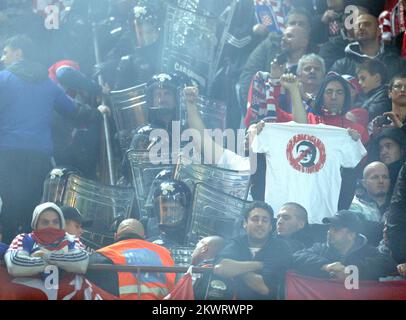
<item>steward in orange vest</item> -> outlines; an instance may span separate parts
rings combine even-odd
[[[91,255],[89,264],[105,264],[126,265],[149,266],[161,266],[165,267],[174,266],[174,262],[168,250],[163,247],[144,240],[144,229],[141,223],[135,219],[128,219],[121,222],[115,235],[116,243],[98,250]],[[161,299],[169,293],[174,286],[176,274],[172,273],[157,273],[153,272],[141,273],[138,279],[136,273],[126,272],[116,272],[96,271],[90,270],[86,276],[89,280],[108,292],[117,296],[121,299],[130,300],[157,300]]]

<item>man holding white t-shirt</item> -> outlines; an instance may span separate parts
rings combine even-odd
[[[314,125],[300,124],[293,122],[287,123],[280,123],[266,124],[260,134],[255,137],[252,146],[253,151],[257,153],[265,153],[267,162],[265,200],[270,205],[277,211],[286,202],[296,202],[303,206],[309,213],[309,223],[320,223],[325,216],[333,216],[337,209],[341,183],[340,168],[354,168],[367,153],[360,140],[354,141],[345,129],[322,124]]]
[[[340,167],[355,167],[367,153],[359,138],[359,134],[355,136],[351,130],[322,124],[315,125],[301,124],[295,122],[266,124],[262,121],[255,126],[251,127],[253,140],[252,148],[255,153],[266,153],[267,163],[265,201],[277,210],[286,202],[295,202],[301,204],[309,212],[309,223],[321,223],[322,218],[334,215],[337,210],[341,182]],[[188,118],[190,126],[198,130],[203,138],[203,148],[212,150],[214,157],[214,163],[221,167],[233,170],[248,170],[253,168],[249,158],[240,156],[216,143],[206,133],[195,103],[198,91],[193,87],[186,87],[184,91],[188,108]],[[257,130],[259,136],[255,136]],[[314,212],[317,207],[318,213]]]

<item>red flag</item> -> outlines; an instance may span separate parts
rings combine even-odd
[[[0,266],[0,300],[117,300],[119,299],[96,286],[80,275],[66,273],[64,277],[60,281],[58,289],[52,289],[46,288],[44,281],[40,278],[36,277],[20,277],[14,278],[10,276],[4,266]]]
[[[343,281],[321,279],[304,276],[292,273],[287,273],[286,278],[286,299],[289,300],[406,300],[406,281],[388,281],[384,282],[370,281],[359,281],[359,289],[347,289],[344,285]]]
[[[192,277],[191,273],[188,272],[179,280],[171,292],[165,297],[164,296],[164,300],[195,300],[194,292],[193,290]]]

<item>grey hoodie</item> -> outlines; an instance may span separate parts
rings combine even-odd
[[[48,209],[51,209],[58,213],[61,223],[61,229],[65,229],[65,219],[61,210],[55,203],[50,202],[46,202],[37,206],[36,207],[33,212],[32,222],[31,223],[32,230],[36,230],[39,217],[41,213]]]

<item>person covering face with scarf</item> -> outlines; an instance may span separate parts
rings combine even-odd
[[[5,256],[5,261],[9,274],[16,277],[23,276],[35,276],[43,273],[48,265],[54,265],[68,272],[84,274],[86,271],[89,257],[87,252],[81,248],[79,242],[75,241],[75,238],[64,231],[65,221],[62,211],[57,205],[51,202],[47,202],[39,205],[34,210],[31,226],[33,230],[30,234],[19,234],[12,242]]]

